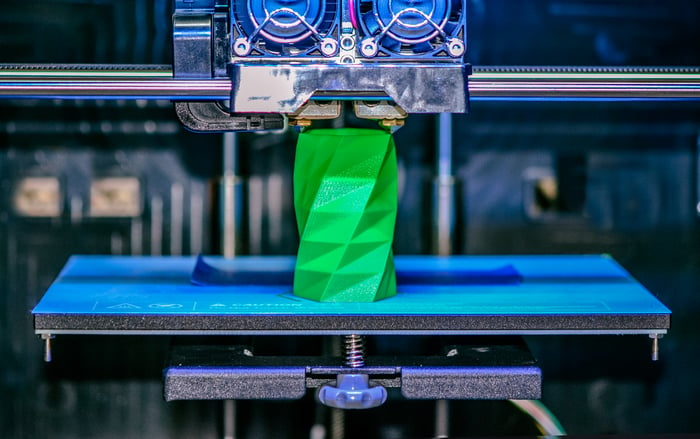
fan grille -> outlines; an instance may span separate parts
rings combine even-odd
[[[321,40],[333,32],[337,25],[338,8],[336,0],[327,1],[319,0],[234,0],[233,6],[234,28],[234,38],[243,38],[251,45],[251,55],[267,55],[271,56],[290,55],[302,56],[307,55],[317,50]]]
[[[464,39],[465,15],[464,0],[359,0],[355,8],[357,14],[362,39],[371,39],[378,49],[379,54],[386,56],[431,56],[448,53],[456,58],[456,50],[445,50],[446,44],[451,41]]]

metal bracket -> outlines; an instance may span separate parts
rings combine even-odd
[[[179,346],[173,349],[164,374],[164,396],[167,401],[182,400],[220,400],[233,399],[290,400],[303,398],[308,388],[321,388],[320,401],[339,408],[370,408],[381,404],[387,388],[400,388],[402,396],[407,399],[539,399],[541,392],[541,372],[524,343],[513,344],[449,346],[445,355],[393,357],[369,356],[365,366],[354,368],[345,366],[343,358],[327,357],[291,357],[252,356],[252,348],[237,346]]]
[[[224,109],[217,102],[175,102],[175,110],[178,118],[187,129],[194,132],[208,132],[255,131],[278,130],[285,128],[285,120],[283,115],[279,114],[258,113],[252,114],[230,113]]]
[[[312,120],[334,119],[340,116],[341,112],[341,105],[340,101],[309,101],[300,108],[294,113],[288,115],[290,125],[297,126],[309,126]]]
[[[390,101],[383,101],[353,101],[353,108],[355,113],[358,118],[365,119],[378,120],[381,126],[394,130],[399,128],[404,125],[404,121],[408,116],[407,112],[397,105],[392,104]]]
[[[305,103],[312,99],[365,101],[369,100],[392,101],[406,113],[468,112],[467,76],[471,73],[469,66],[448,64],[420,64],[410,63],[349,65],[317,64],[298,64],[278,65],[233,63],[229,67],[233,87],[231,97],[231,109],[243,112],[272,112],[290,114],[297,112]]]
[[[211,78],[213,65],[212,52],[212,22],[213,16],[209,14],[175,14],[173,20],[174,76],[178,78],[197,79],[204,79]]]

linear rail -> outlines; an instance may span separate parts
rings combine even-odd
[[[700,69],[692,68],[572,67],[494,67],[492,68],[476,68],[469,80],[470,96],[474,99],[587,99],[700,99]]]
[[[477,67],[469,78],[469,96],[475,100],[501,99],[506,100],[533,99],[631,99],[644,100],[667,99],[700,99],[700,68],[566,67]],[[0,99],[104,99],[223,100],[231,98],[231,82],[225,79],[199,80],[175,79],[169,66],[75,65],[0,65]]]

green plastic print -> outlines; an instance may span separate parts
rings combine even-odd
[[[294,202],[300,238],[300,242],[294,276],[294,295],[325,302],[370,302],[396,295],[396,280],[392,248],[397,209],[397,171],[395,147],[391,134],[380,130],[348,129],[319,129],[306,131],[300,134],[297,146],[294,170]]]

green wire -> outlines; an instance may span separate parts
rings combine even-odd
[[[536,424],[541,433],[550,436],[562,436],[566,435],[564,428],[554,414],[541,402],[537,400],[508,400],[520,410],[532,418]]]

